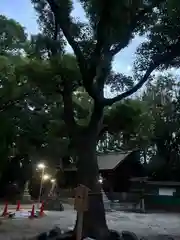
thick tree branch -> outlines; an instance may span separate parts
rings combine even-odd
[[[97,93],[99,97],[99,102],[103,102],[102,101],[104,98],[104,94],[103,89],[104,91],[104,86],[105,82],[110,70],[110,64],[112,60],[111,56],[108,54],[108,50],[104,55],[104,59],[102,59],[100,64],[99,65],[97,69],[96,76],[96,83]]]
[[[82,76],[83,83],[86,90],[91,97],[95,99],[97,97],[93,88],[92,81],[91,82],[89,81],[88,68],[87,62],[80,48],[78,43],[75,40],[70,31],[71,27],[71,23],[68,21],[65,22],[65,24],[64,24],[64,20],[63,18],[64,12],[62,12],[60,6],[57,4],[56,4],[55,0],[47,0],[48,3],[54,15],[56,29],[55,30],[55,34],[56,36],[57,26],[59,26],[60,27],[65,37],[72,48],[77,59],[78,65],[80,69]]]
[[[81,72],[84,76],[84,73],[86,76],[86,62],[82,52],[78,44],[75,40],[73,36],[72,36],[70,32],[71,26],[70,22],[63,23],[64,21],[63,17],[64,13],[62,12],[61,11],[60,6],[57,4],[56,4],[55,0],[47,0],[48,3],[54,15],[55,23],[56,28],[55,31],[59,31],[58,30],[57,26],[59,26],[61,29],[65,37],[72,48],[76,56]]]
[[[127,28],[123,41],[116,45],[116,47],[110,51],[110,49],[111,45],[106,42],[106,38],[104,34],[105,28],[109,27],[105,24],[108,18],[109,7],[110,1],[105,1],[104,7],[97,27],[97,41],[95,49],[92,55],[92,58],[90,68],[90,73],[89,78],[90,76],[90,81],[96,77],[96,89],[95,87],[96,93],[95,100],[100,101],[102,100],[102,93],[104,85],[104,82],[107,76],[106,75],[108,74],[106,70],[114,55],[116,54],[125,47],[126,47],[129,40],[131,34],[137,26],[137,22],[141,20],[147,12],[150,9],[144,9],[140,10],[138,14],[132,19],[129,28]],[[105,65],[106,68],[103,69],[101,65]],[[99,76],[98,70],[100,71],[100,75]],[[99,99],[96,96],[99,96],[100,95]],[[104,63],[105,60],[105,64]]]
[[[152,72],[158,65],[154,63],[154,64],[151,65],[148,69],[143,77],[134,87],[127,91],[111,99],[106,99],[104,100],[104,104],[105,106],[110,105],[111,105],[116,102],[121,100],[133,94],[134,93],[143,86],[144,82],[145,83]]]
[[[101,104],[98,102],[94,101],[94,106],[93,110],[89,124],[88,128],[89,132],[93,134],[95,131],[95,135],[96,133],[98,137],[99,132],[100,132],[103,119],[103,108],[102,104]]]
[[[164,63],[170,62],[172,60],[180,53],[177,53],[177,46],[180,44],[178,43],[174,45],[170,47],[169,46],[169,51],[164,54],[160,56],[159,55],[155,57],[154,56],[154,60],[152,60],[152,62],[146,72],[142,78],[134,87],[127,91],[111,99],[104,99],[104,106],[111,105],[116,102],[121,100],[133,94],[134,93],[143,86],[143,85],[147,80],[151,73],[159,66]]]
[[[96,69],[100,62],[102,53],[103,51],[103,47],[106,46],[106,40],[108,36],[104,33],[106,32],[107,34],[107,27],[108,29],[107,23],[109,18],[108,16],[110,12],[109,9],[110,5],[110,1],[107,1],[105,0],[103,4],[103,6],[98,24],[97,25],[96,36],[97,42],[94,50],[91,57],[90,70],[91,77],[93,80],[96,75]]]

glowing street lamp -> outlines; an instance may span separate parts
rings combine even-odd
[[[43,163],[39,163],[37,166],[37,168],[42,170],[45,169],[45,164]]]
[[[103,182],[103,178],[100,174],[98,181],[101,185]]]
[[[51,189],[49,193],[49,196],[53,196],[55,187],[56,187],[56,179],[51,178],[53,179],[49,180],[51,181]]]
[[[51,178],[50,177],[48,174],[44,174],[43,177],[44,182],[45,181]]]

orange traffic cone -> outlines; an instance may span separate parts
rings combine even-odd
[[[4,216],[8,216],[8,203],[6,201],[5,205],[2,215],[2,216],[6,217]]]
[[[17,204],[16,211],[20,211],[20,201],[18,201]]]
[[[32,210],[31,210],[29,218],[33,219],[34,217],[35,219],[35,207],[33,203],[32,208]]]
[[[39,216],[42,217],[44,216],[44,203],[43,200],[40,208]]]

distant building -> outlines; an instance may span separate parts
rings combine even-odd
[[[143,176],[143,167],[140,162],[140,156],[139,151],[132,151],[130,152],[122,152],[112,153],[100,154],[97,156],[98,160],[99,172],[103,180],[102,182],[103,186],[105,192],[127,192],[130,186],[130,178],[135,177],[139,177]],[[69,167],[64,169],[64,174],[65,182],[64,186],[67,188],[74,188],[77,184],[77,170],[75,166],[71,166]]]
[[[131,191],[135,193],[138,193],[144,199],[145,207],[146,210],[164,210],[169,211],[180,212],[180,182],[168,181],[152,181],[151,179],[147,178],[132,178],[131,180],[130,178],[131,184]]]

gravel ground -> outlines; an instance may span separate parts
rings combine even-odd
[[[134,232],[137,236],[142,237],[148,237],[148,239],[167,239],[167,236],[173,236],[176,240],[180,240],[180,214],[153,214],[141,214],[118,211],[108,212],[106,216],[109,228],[119,231],[126,230]],[[72,229],[73,225],[75,221],[76,215],[71,206],[65,204],[65,211],[59,212],[47,211],[46,216],[40,219],[34,219],[30,220],[27,216],[28,215],[27,210],[28,208],[30,211],[31,206],[22,206],[25,210],[16,214],[16,219],[2,219],[2,223],[0,226],[0,239],[5,240],[14,240],[27,239],[45,231],[49,231],[51,229],[56,226],[60,227],[62,229]],[[13,205],[10,210],[10,211],[16,208]]]

